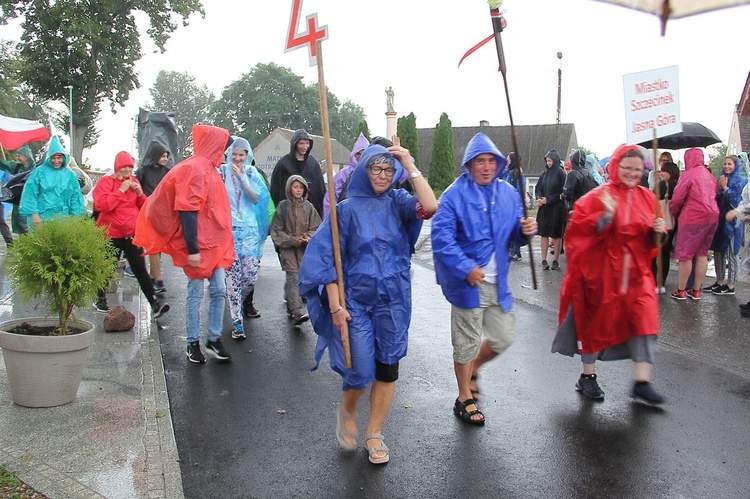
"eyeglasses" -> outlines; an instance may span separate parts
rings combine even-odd
[[[388,177],[393,177],[395,173],[395,169],[390,167],[385,168],[374,166],[368,168],[371,173],[375,176],[379,176],[380,174],[384,172],[387,178]]]
[[[625,172],[630,172],[635,173],[641,175],[644,173],[644,169],[638,168],[632,168],[620,167],[621,170]]]

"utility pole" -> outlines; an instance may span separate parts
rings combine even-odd
[[[556,121],[559,126],[561,123],[561,90],[562,68],[562,56],[563,56],[562,52],[557,52],[557,57],[559,60],[558,76],[557,97],[557,106]]]

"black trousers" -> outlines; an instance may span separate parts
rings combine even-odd
[[[110,239],[116,250],[115,254],[119,256],[120,251],[122,251],[136,278],[142,291],[153,308],[157,300],[153,283],[147,270],[142,248],[138,247],[133,244],[133,238],[114,238]],[[99,298],[105,297],[106,290],[99,290]]]

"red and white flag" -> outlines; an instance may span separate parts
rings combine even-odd
[[[15,150],[30,142],[47,140],[51,135],[44,125],[37,121],[7,117],[0,114],[0,145],[7,150]]]

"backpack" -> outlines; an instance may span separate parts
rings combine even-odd
[[[582,179],[580,183],[580,196],[579,194],[578,199],[594,188],[598,187],[598,184],[589,170],[584,170],[583,172]]]

